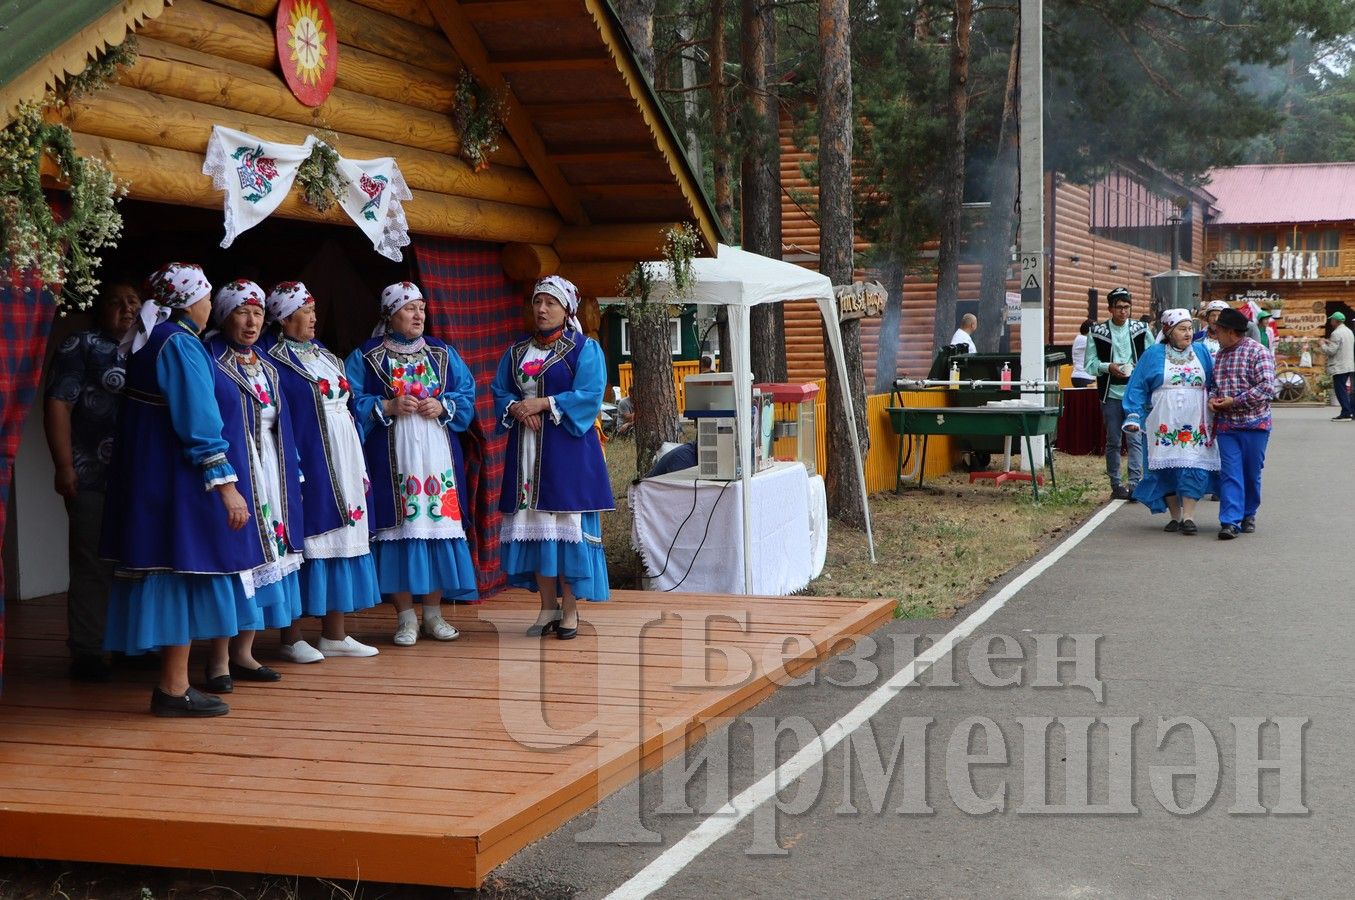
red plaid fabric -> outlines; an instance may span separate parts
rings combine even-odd
[[[495,434],[492,397],[489,388],[502,355],[523,332],[523,289],[507,278],[501,266],[501,248],[496,244],[413,236],[421,284],[428,306],[428,331],[451,344],[466,362],[477,382],[477,416],[465,445],[467,492],[473,503],[473,534],[468,534],[482,598],[505,588],[506,577],[499,567],[499,530],[501,517],[497,508],[503,473],[507,436]]]
[[[55,299],[35,278],[12,273],[8,278],[0,277],[0,533],[4,532],[8,500],[15,459],[25,419],[35,398],[40,379],[46,344],[55,311]],[[4,646],[4,578],[0,569],[0,685],[2,685]]]

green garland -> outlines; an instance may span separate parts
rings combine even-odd
[[[489,158],[499,147],[498,141],[503,131],[502,119],[506,116],[508,109],[506,92],[496,93],[482,86],[467,70],[463,70],[456,89],[453,121],[461,140],[460,155],[472,164],[474,171],[481,171],[489,167]]]
[[[101,160],[82,157],[75,150],[72,134],[66,125],[44,121],[43,108],[63,109],[69,99],[99,89],[110,82],[119,66],[130,65],[135,59],[135,42],[131,38],[92,61],[81,74],[68,78],[58,90],[47,94],[41,103],[21,103],[12,122],[0,132],[0,254],[13,271],[34,271],[44,285],[62,285],[59,301],[62,312],[88,308],[100,284],[95,274],[103,262],[99,251],[116,245],[124,225],[116,203],[127,194]],[[54,160],[66,185],[71,208],[63,222],[56,222],[42,187],[41,170],[44,157]]]
[[[301,196],[304,202],[323,214],[338,203],[349,186],[349,181],[339,169],[340,156],[322,136],[313,147],[310,154],[297,170],[296,180],[301,189]]]

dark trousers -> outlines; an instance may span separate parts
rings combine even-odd
[[[74,498],[66,501],[69,531],[68,644],[73,655],[95,654],[102,655],[106,620],[107,599],[111,587],[113,566],[99,558],[105,494],[100,491],[80,490]]]
[[[1221,525],[1240,526],[1242,518],[1255,517],[1260,505],[1262,473],[1270,432],[1265,430],[1218,431],[1217,438],[1220,455],[1220,497],[1219,520]]]
[[[1350,389],[1352,373],[1342,373],[1332,375],[1333,389],[1341,411],[1339,416],[1348,418],[1355,414],[1352,409]]]

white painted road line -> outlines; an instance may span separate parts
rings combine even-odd
[[[937,642],[864,699],[853,709],[826,729],[818,741],[806,745],[790,759],[739,794],[610,894],[606,900],[640,900],[660,889],[705,851],[731,832],[749,815],[824,759],[827,753],[884,708],[887,704],[1026,587],[1078,545],[1126,501],[1113,501],[1045,556],[1011,582]]]

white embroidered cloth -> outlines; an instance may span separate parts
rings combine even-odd
[[[1153,394],[1151,411],[1146,424],[1149,469],[1194,468],[1217,472],[1220,467],[1219,452],[1215,438],[1212,412],[1208,408],[1203,367],[1191,347],[1183,358],[1173,359],[1170,352],[1165,355],[1163,383]]]
[[[339,199],[346,213],[370,239],[374,248],[380,255],[397,262],[402,260],[402,248],[410,243],[407,221],[401,203],[413,197],[394,159],[389,157],[365,160],[349,160],[341,157],[339,168],[349,182],[345,196]]]
[[[282,144],[264,141],[246,133],[214,125],[202,171],[213,179],[214,188],[225,192],[224,210],[225,234],[220,247],[229,248],[237,236],[257,224],[275,211],[289,192],[301,164],[309,155],[316,139],[309,135],[303,145]]]

